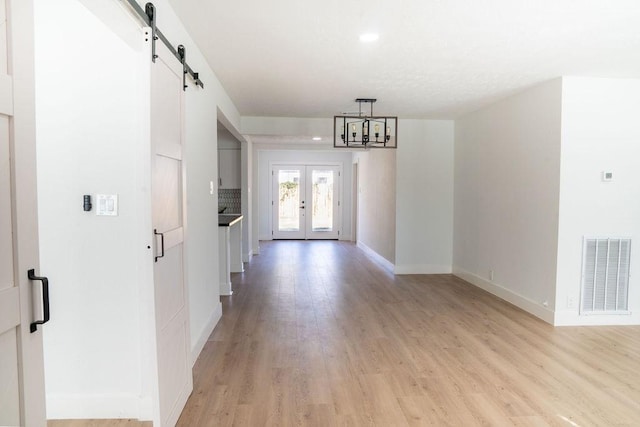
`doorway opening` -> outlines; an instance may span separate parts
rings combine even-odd
[[[272,170],[272,233],[273,239],[338,239],[340,235],[340,223],[339,219],[341,166],[335,165],[273,165]]]

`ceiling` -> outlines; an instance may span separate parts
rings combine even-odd
[[[328,117],[345,112],[358,111],[354,99],[360,97],[378,98],[373,112],[407,118],[453,118],[536,84],[562,75],[625,78],[640,78],[640,0],[409,0],[387,1],[328,0],[318,1],[288,0],[169,0],[202,51],[224,87],[243,116],[304,117]],[[374,31],[380,35],[376,42],[366,44],[359,41],[359,34]]]

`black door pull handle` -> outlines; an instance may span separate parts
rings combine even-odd
[[[159,235],[161,240],[161,254],[156,256],[155,257],[154,262],[157,262],[159,258],[161,258],[165,256],[164,241],[164,234],[162,233],[157,232],[157,229],[154,229],[154,235]]]
[[[42,325],[50,320],[49,294],[48,289],[48,278],[43,276],[43,277],[36,276],[34,268],[27,271],[29,280],[36,281],[41,281],[42,285],[43,311],[43,319],[34,321],[30,325],[30,332],[32,333],[36,332],[38,325]]]

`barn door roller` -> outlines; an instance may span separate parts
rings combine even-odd
[[[173,46],[156,25],[157,19],[157,13],[154,5],[150,2],[146,4],[144,11],[135,0],[124,0],[136,14],[139,19],[147,26],[151,28],[152,35],[151,39],[152,45],[152,60],[154,63],[157,57],[156,48],[156,43],[159,39],[182,64],[184,76],[183,79],[183,90],[187,89],[186,80],[186,76],[190,75],[196,85],[204,88],[203,82],[199,78],[199,73],[193,71],[186,61],[186,52],[184,46],[180,45],[176,50]]]

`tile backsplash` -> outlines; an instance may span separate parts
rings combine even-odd
[[[218,208],[226,207],[225,214],[241,214],[241,189],[218,189]]]

